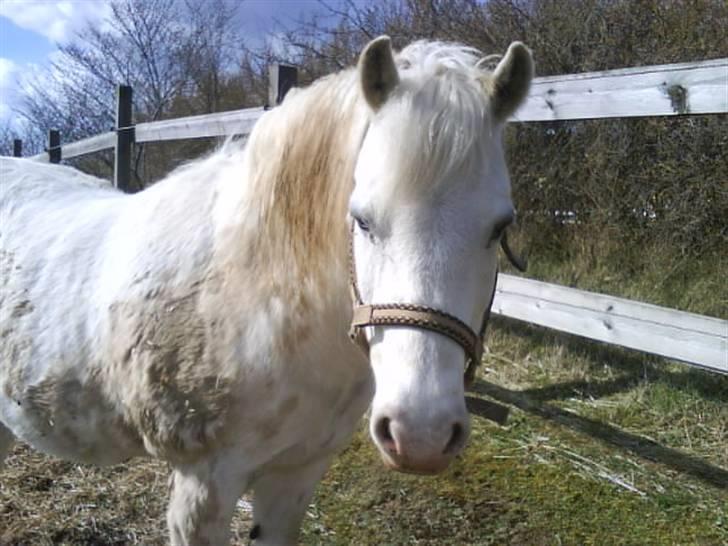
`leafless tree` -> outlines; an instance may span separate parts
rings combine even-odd
[[[59,46],[59,52],[48,70],[29,79],[24,92],[21,114],[37,132],[44,133],[50,128],[60,129],[64,141],[75,140],[106,131],[113,127],[115,115],[115,90],[117,83],[131,85],[134,93],[134,115],[137,122],[215,111],[221,107],[230,108],[233,101],[224,97],[227,82],[238,72],[237,60],[242,56],[242,43],[234,28],[236,3],[223,0],[200,2],[169,0],[114,0],[111,5],[111,13],[103,25],[89,26],[80,31],[73,42]],[[170,165],[164,161],[144,161],[148,153],[144,146],[137,146],[134,172],[137,185],[157,177]],[[110,155],[106,161],[84,160],[85,166],[97,172],[111,171]]]

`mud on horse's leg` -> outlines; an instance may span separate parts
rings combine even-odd
[[[303,466],[269,471],[257,478],[253,484],[254,498],[254,526],[249,534],[255,546],[287,546],[296,544],[303,517],[318,483],[330,465],[332,456],[328,455]]]
[[[248,485],[249,471],[239,466],[243,456],[239,455],[229,457],[210,459],[191,465],[179,465],[174,470],[170,482],[170,499],[167,517],[171,546],[215,546],[229,544],[231,519],[238,499]]]

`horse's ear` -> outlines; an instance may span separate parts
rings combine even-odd
[[[361,54],[358,65],[360,80],[364,97],[373,110],[377,110],[385,103],[390,93],[396,86],[399,81],[398,73],[395,65],[390,38],[386,36],[381,36],[368,43]]]
[[[522,42],[513,42],[509,47],[505,55],[494,71],[491,91],[494,116],[500,121],[504,121],[514,113],[526,97],[529,90],[534,71],[534,65],[531,52]]]

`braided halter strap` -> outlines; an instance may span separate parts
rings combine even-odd
[[[370,348],[363,328],[369,326],[400,326],[420,328],[436,332],[448,337],[460,345],[465,352],[466,360],[464,379],[466,388],[470,386],[474,380],[476,368],[481,363],[484,339],[497,284],[497,271],[490,300],[485,310],[478,333],[458,318],[441,310],[422,305],[403,303],[377,304],[365,304],[362,300],[357,281],[354,251],[354,223],[352,220],[349,250],[350,288],[353,305],[353,314],[349,336],[368,356]],[[509,248],[507,255],[511,254]]]

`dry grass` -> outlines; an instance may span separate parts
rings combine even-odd
[[[0,474],[0,546],[46,546],[67,545],[79,546],[164,545],[168,543],[165,514],[168,493],[167,482],[169,472],[166,464],[152,460],[137,460],[107,468],[100,468],[67,462],[35,452],[25,445],[17,445],[6,461],[5,467]],[[240,500],[234,522],[235,538],[240,544],[247,535],[251,517],[250,504],[244,499]]]
[[[165,544],[164,508],[167,490],[165,465],[157,462],[133,463],[103,469],[66,462],[34,452],[24,445],[17,445],[0,474],[0,511],[3,515],[3,523],[0,527],[0,545],[28,545],[85,544],[111,545],[134,544]]]

